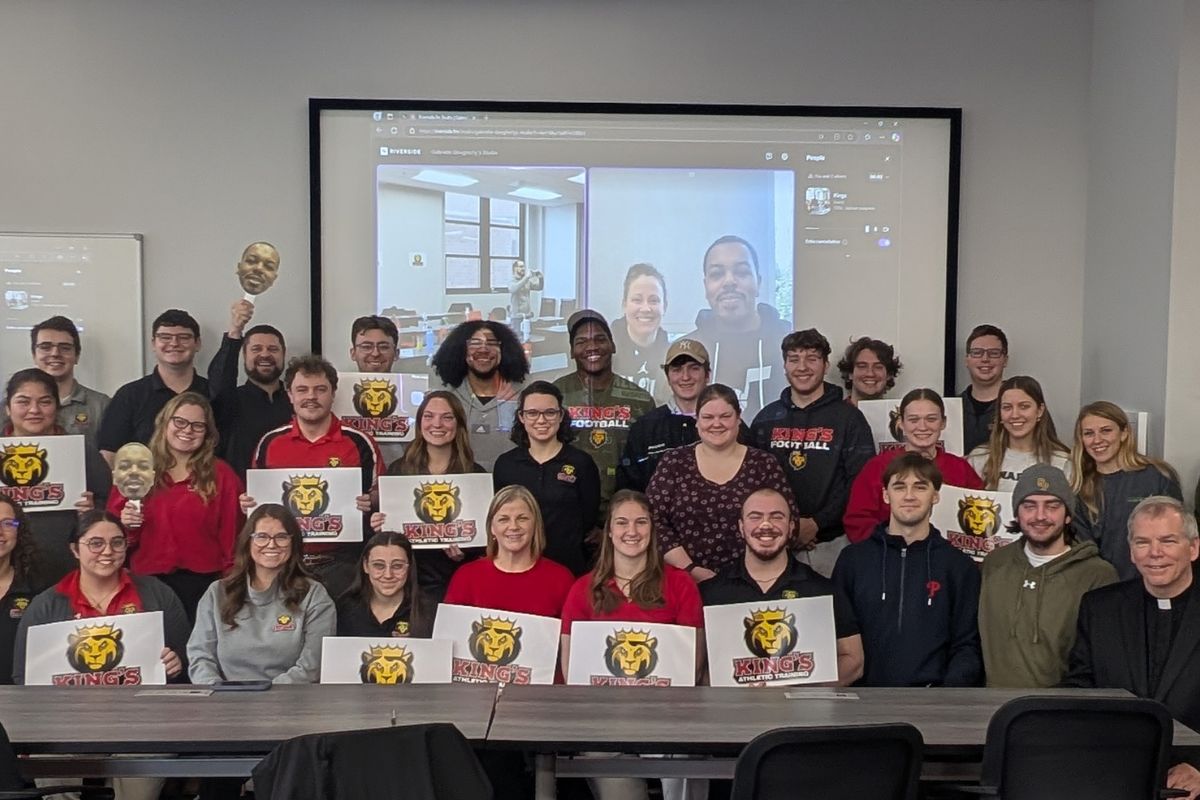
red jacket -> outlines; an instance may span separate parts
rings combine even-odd
[[[878,524],[888,522],[890,515],[888,506],[883,502],[882,494],[883,490],[882,477],[886,468],[893,460],[906,452],[902,447],[879,453],[867,462],[852,484],[845,514],[843,520],[847,538],[852,544],[869,538]],[[942,474],[944,484],[969,489],[984,489],[984,483],[965,458],[938,450],[934,460]]]

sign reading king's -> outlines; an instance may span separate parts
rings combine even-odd
[[[281,503],[295,516],[306,541],[339,542],[363,540],[362,512],[357,510],[356,497],[362,493],[362,473],[359,467],[339,467],[333,468],[256,469],[247,470],[247,494],[260,504],[271,502]]]
[[[704,611],[711,686],[737,686],[753,684],[787,685],[813,683],[831,683],[837,680],[837,656],[832,596],[821,596],[752,603],[705,606]]]
[[[83,435],[52,435],[37,437],[0,437],[0,493],[17,503],[28,512],[63,510],[74,510],[74,505],[86,489],[84,439]]]
[[[408,442],[414,438],[416,426],[415,413],[428,389],[429,377],[423,374],[338,372],[338,390],[335,395],[333,411],[345,426],[369,434],[379,442]]]
[[[445,547],[451,545],[462,547],[485,546],[487,537],[486,518],[493,494],[492,476],[487,474],[461,474],[463,475],[384,476],[379,479],[380,509],[386,516],[386,529],[402,532],[416,548]]]
[[[66,621],[33,626],[28,629],[26,642],[25,681],[26,685],[47,685],[80,687],[166,684],[166,672],[160,657],[164,646],[163,613],[155,611]]]

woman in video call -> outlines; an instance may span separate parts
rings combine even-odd
[[[629,268],[625,277],[622,301],[622,316],[611,325],[615,352],[613,359],[613,371],[631,381],[654,396],[656,403],[664,404],[671,395],[661,368],[669,345],[667,334],[661,326],[667,303],[667,296],[664,276],[649,263],[638,263]]]

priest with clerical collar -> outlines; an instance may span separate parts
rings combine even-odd
[[[1200,727],[1200,671],[1189,667],[1200,654],[1200,601],[1195,598],[1194,563],[1200,553],[1200,539],[1196,519],[1177,499],[1163,496],[1146,497],[1133,509],[1128,522],[1130,557],[1140,577],[1086,593],[1080,605],[1077,638],[1070,655],[1066,686],[1125,689],[1141,697],[1152,698],[1164,704],[1175,719],[1194,729]],[[1168,772],[1168,787],[1189,790],[1189,800],[1200,796],[1200,770],[1190,763],[1176,763]]]

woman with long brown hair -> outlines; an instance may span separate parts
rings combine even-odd
[[[1115,567],[1122,581],[1138,576],[1129,554],[1127,525],[1130,512],[1140,499],[1156,495],[1167,495],[1182,501],[1182,492],[1177,473],[1169,464],[1138,452],[1127,416],[1119,406],[1107,401],[1097,401],[1081,407],[1076,421],[1074,444],[1071,453],[1071,487],[1078,500],[1078,513],[1072,515],[1081,537],[1096,541],[1102,557]]]
[[[213,582],[200,600],[195,625],[188,643],[189,674],[193,683],[210,684],[223,680],[269,680],[275,683],[313,683],[318,682],[322,639],[336,632],[335,606],[323,586],[309,575],[302,563],[303,535],[293,515],[280,504],[264,504],[255,508],[238,536],[233,569],[227,577]]]
[[[44,586],[38,567],[38,551],[33,539],[28,517],[20,505],[0,494],[0,685],[12,684],[13,647],[19,623],[26,608]]]
[[[157,416],[149,448],[154,457],[155,485],[139,506],[130,503],[115,486],[108,499],[108,510],[118,516],[131,534],[131,571],[158,577],[175,591],[193,621],[199,600],[211,583],[233,564],[233,545],[243,516],[237,499],[244,490],[242,481],[228,464],[214,456],[218,435],[210,401],[195,392],[185,392],[170,399]]]
[[[1059,439],[1040,384],[1030,376],[1013,376],[1002,382],[998,396],[997,415],[987,442],[971,451],[966,458],[982,479],[985,489],[1008,491],[1013,490],[1022,471],[1035,464],[1051,465],[1069,474],[1070,448]]]
[[[352,585],[337,601],[337,636],[428,637],[431,633],[432,621],[413,575],[416,559],[412,545],[403,534],[392,531],[383,531],[373,535],[365,544],[359,571]]]

